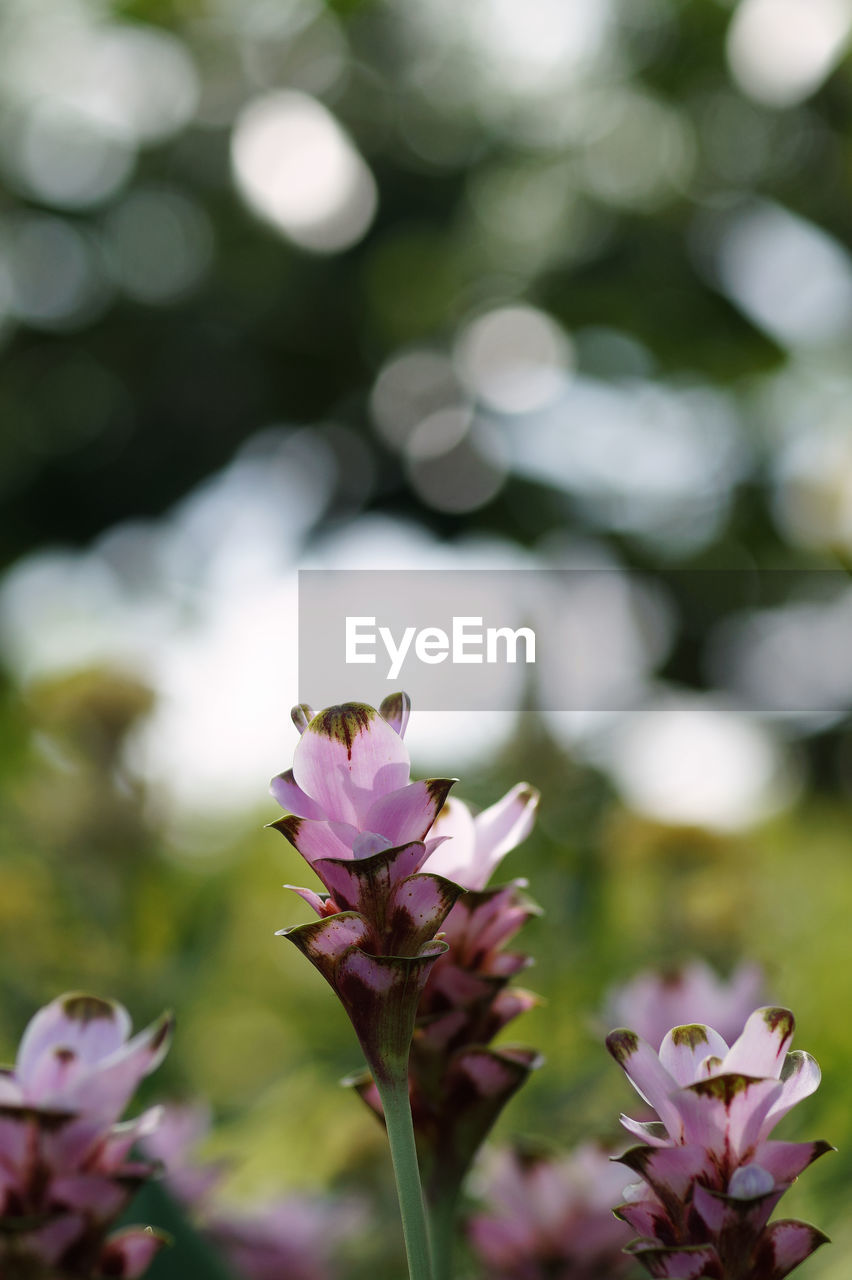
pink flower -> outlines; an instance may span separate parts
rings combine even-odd
[[[669,972],[645,971],[610,993],[604,1008],[608,1026],[629,1024],[641,1037],[658,1049],[670,1028],[683,1024],[702,1023],[716,1028],[725,1040],[732,1041],[739,1036],[750,1013],[760,1003],[764,988],[764,975],[757,965],[741,964],[727,980],[720,978],[704,961],[694,960],[679,969]]]
[[[624,1275],[632,1264],[623,1251],[629,1240],[629,1230],[613,1216],[611,1207],[621,1197],[625,1176],[602,1149],[590,1143],[561,1158],[506,1150],[493,1155],[486,1167],[482,1192],[488,1211],[473,1216],[468,1227],[471,1244],[491,1280],[614,1280]]]
[[[655,1109],[660,1122],[645,1123],[622,1117],[623,1126],[643,1141],[620,1158],[644,1180],[618,1212],[639,1234],[630,1249],[653,1276],[716,1277],[720,1280],[781,1280],[825,1240],[823,1234],[800,1222],[767,1222],[781,1196],[808,1165],[831,1148],[825,1143],[788,1143],[769,1138],[774,1126],[794,1105],[818,1088],[819,1066],[807,1052],[788,1052],[794,1029],[793,1015],[785,1009],[766,1008],[755,1011],[731,1048],[713,1028],[698,1024],[673,1028],[664,1039],[658,1053],[633,1031],[619,1030],[609,1035],[606,1044],[641,1096]]]
[[[104,1244],[104,1232],[129,1201],[134,1191],[152,1172],[151,1166],[126,1159],[135,1141],[154,1129],[160,1116],[156,1108],[123,1125],[117,1122],[140,1080],[156,1068],[167,1050],[172,1020],[166,1017],[131,1039],[129,1017],[121,1005],[78,993],[58,998],[36,1014],[24,1032],[15,1067],[0,1076],[0,1218],[31,1218],[42,1225],[14,1237],[16,1265],[26,1266],[26,1258],[81,1276],[99,1275],[101,1266],[110,1266],[109,1275],[139,1276],[162,1243],[162,1238],[133,1229]],[[13,1262],[5,1261],[6,1235],[0,1233],[0,1257],[14,1275]]]

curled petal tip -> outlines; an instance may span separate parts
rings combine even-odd
[[[400,737],[404,736],[411,710],[411,700],[408,693],[402,692],[390,695],[383,700],[379,707],[379,712],[383,719],[397,732]]]
[[[291,718],[293,723],[300,735],[304,732],[311,720],[313,720],[315,715],[314,709],[308,703],[299,703],[291,709]]]

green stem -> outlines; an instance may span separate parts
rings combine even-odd
[[[433,1262],[433,1280],[451,1280],[453,1269],[453,1257],[458,1199],[458,1188],[453,1186],[448,1189],[441,1187],[429,1198],[432,1258]]]
[[[410,1280],[432,1280],[429,1241],[408,1091],[407,1067],[393,1079],[382,1081],[376,1077],[376,1083],[382,1102],[398,1195]]]

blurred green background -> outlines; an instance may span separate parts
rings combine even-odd
[[[763,963],[770,997],[797,1010],[799,1040],[824,1066],[824,1086],[786,1125],[789,1136],[826,1137],[840,1147],[790,1193],[788,1212],[813,1219],[838,1241],[803,1268],[815,1280],[841,1280],[852,1241],[844,1192],[852,1173],[850,912],[852,405],[852,76],[848,54],[852,9],[844,0],[390,0],[1,0],[0,10],[0,546],[2,1051],[7,1058],[36,1005],[79,986],[123,999],[139,1024],[167,1005],[178,1010],[178,1039],[148,1095],[207,1096],[220,1121],[209,1149],[232,1159],[228,1191],[247,1202],[285,1187],[370,1186],[391,1215],[379,1128],[336,1081],[359,1063],[352,1035],[320,978],[272,932],[306,915],[278,886],[305,878],[296,853],[263,825],[276,815],[265,781],[291,762],[296,567],[610,567],[613,650],[599,661],[630,711],[603,719],[553,715],[544,689],[520,692],[516,716],[414,719],[411,740],[416,773],[459,774],[461,796],[485,806],[521,777],[543,790],[539,831],[505,863],[548,908],[523,936],[538,965],[528,982],[548,1000],[510,1034],[542,1048],[549,1061],[503,1118],[502,1133],[611,1137],[628,1092],[601,1047],[599,1013],[607,988],[641,968],[703,954],[725,973],[743,956]],[[398,1267],[391,1229],[364,1248]]]

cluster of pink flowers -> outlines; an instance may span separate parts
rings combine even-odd
[[[168,1047],[172,1019],[165,1017],[131,1039],[129,1015],[120,1005],[88,995],[69,993],[39,1011],[25,1030],[14,1067],[0,1075],[0,1270],[3,1280],[67,1277],[141,1277],[163,1242],[163,1236],[144,1228],[131,1228],[106,1234],[140,1185],[154,1172],[151,1164],[128,1159],[134,1142],[157,1127],[159,1109],[148,1110],[130,1123],[118,1122],[139,1081],[157,1067]]]
[[[619,1160],[641,1177],[617,1212],[638,1233],[629,1250],[652,1276],[695,1280],[782,1280],[827,1239],[821,1232],[802,1222],[768,1219],[784,1193],[801,1172],[831,1147],[823,1142],[794,1143],[770,1139],[773,1128],[794,1105],[818,1088],[819,1066],[807,1052],[788,1052],[795,1023],[789,1010],[769,1007],[755,1010],[731,1048],[717,1031],[701,1023],[672,1028],[657,1051],[631,1029],[611,1032],[606,1044],[642,1098],[652,1106],[659,1120],[648,1122],[621,1117],[623,1125],[642,1141]]]
[[[624,1185],[624,1174],[600,1146],[585,1143],[566,1156],[550,1156],[540,1152],[505,1150],[493,1153],[483,1170],[481,1191],[486,1209],[469,1219],[468,1234],[473,1250],[491,1280],[619,1280],[633,1265],[624,1250],[630,1239],[630,1229],[613,1215],[612,1206],[618,1202]]]

